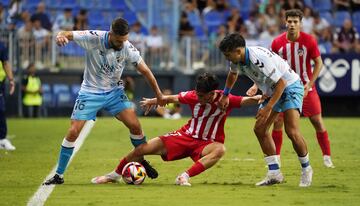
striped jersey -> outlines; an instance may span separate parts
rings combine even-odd
[[[230,71],[239,71],[239,74],[245,75],[251,79],[265,95],[270,96],[273,94],[277,82],[282,78],[286,81],[286,86],[290,85],[297,81],[299,77],[289,66],[283,58],[271,51],[263,47],[255,46],[250,46],[245,48],[245,64],[241,63],[235,64],[230,62]]]
[[[240,108],[240,104],[243,98],[240,96],[229,95],[229,105],[227,108],[226,112],[221,112],[221,110],[217,107],[216,103],[220,100],[222,92],[223,91],[217,90],[215,99],[212,103],[208,103],[201,105],[198,100],[195,90],[179,93],[179,101],[180,103],[189,105],[192,112],[192,117],[187,124],[182,127],[179,132],[186,136],[198,139],[208,140],[212,140],[217,142],[224,143],[225,134],[224,133],[224,126],[226,119],[230,112],[234,108]]]
[[[83,81],[80,90],[95,93],[101,93],[108,92],[120,86],[121,76],[127,60],[128,60],[135,65],[139,64],[142,60],[139,51],[128,41],[124,42],[123,48],[117,51],[109,47],[109,32],[105,31],[89,30],[83,31],[73,31],[74,42],[75,42],[86,50],[85,63],[85,68],[83,77]]]
[[[284,59],[286,60],[291,67],[300,77],[304,85],[311,80],[313,71],[311,65],[311,60],[316,58],[320,56],[320,52],[315,38],[308,34],[303,32],[300,32],[299,38],[293,42],[288,40],[286,36],[286,31],[273,40],[271,47],[272,51],[278,54]]]

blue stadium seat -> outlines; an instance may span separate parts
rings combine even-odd
[[[110,6],[111,4],[111,9],[119,11],[119,10],[123,11],[126,10],[127,6],[125,2],[125,0],[111,0]]]
[[[353,12],[352,17],[352,21],[354,26],[358,28],[360,27],[360,11],[356,11],[358,12]],[[360,32],[358,29],[357,28],[358,32]]]
[[[198,39],[202,40],[203,39],[207,39],[207,35],[206,35],[202,26],[200,25],[196,26],[194,28],[195,35]]]
[[[240,11],[246,11],[250,12],[253,8],[254,6],[254,2],[255,4],[254,0],[240,0]]]
[[[0,2],[4,7],[8,7],[10,3],[11,0],[0,0]]]
[[[208,34],[213,33],[211,32],[216,32],[217,28],[222,24],[225,22],[223,14],[221,12],[211,11],[207,13],[206,13],[204,17],[204,21],[206,26],[207,26]]]
[[[187,15],[189,21],[192,26],[198,26],[202,24],[201,19],[198,13],[194,12],[188,12]]]
[[[312,0],[304,0],[305,7],[306,6],[312,8],[313,6]]]
[[[241,6],[239,0],[229,0],[229,5],[233,8],[234,7],[238,9],[239,11],[241,8]]]
[[[31,10],[37,7],[37,5],[42,1],[40,0],[26,0],[23,5],[23,7],[27,10]]]
[[[334,18],[333,25],[337,26],[335,27],[340,27],[342,26],[345,19],[351,19],[351,16],[349,12],[345,11],[338,11],[334,13]]]
[[[72,8],[74,10],[79,10],[79,6],[76,1],[72,0],[62,0],[57,2],[59,3],[58,8],[64,9],[67,8]]]
[[[135,13],[130,11],[126,11],[124,12],[122,17],[128,21],[129,25],[131,25],[138,21],[137,17]]]
[[[313,9],[316,11],[322,12],[323,11],[330,11],[332,6],[332,4],[331,0],[313,0]]]
[[[327,12],[320,12],[320,17],[324,18],[329,24],[332,24],[333,20],[334,20],[332,14],[330,12],[326,11]]]
[[[85,50],[79,46],[75,43],[70,41],[68,45],[64,47],[60,47],[59,50],[59,51],[61,55],[70,56],[84,56],[85,54]]]
[[[94,29],[94,27],[96,28],[100,26],[100,28],[103,24],[104,25],[108,23],[106,22],[104,17],[101,11],[97,10],[92,10],[88,12],[88,16],[89,24],[90,28]]]
[[[131,2],[133,6],[135,12],[143,12],[147,11],[148,7],[148,1],[140,0],[131,0]]]
[[[67,84],[54,84],[53,87],[53,94],[55,97],[56,104],[55,102],[56,107],[66,107],[73,106],[72,96],[71,95],[69,87]]]

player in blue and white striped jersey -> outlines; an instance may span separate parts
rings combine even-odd
[[[264,180],[255,185],[261,186],[270,185],[283,182],[284,178],[280,170],[279,162],[277,158],[274,142],[269,132],[269,129],[279,112],[284,112],[284,116],[285,130],[292,143],[302,167],[302,170],[299,187],[306,187],[311,185],[313,171],[310,165],[308,152],[306,143],[300,132],[299,127],[300,111],[301,113],[304,88],[299,77],[281,57],[266,48],[260,47],[246,47],[246,43],[243,37],[236,32],[225,37],[221,42],[219,47],[225,56],[227,60],[231,61],[231,65],[226,82],[223,96],[219,103],[219,107],[224,110],[227,106],[229,101],[228,95],[236,80],[239,73],[248,76],[262,92],[264,101],[261,105],[256,116],[256,122],[254,127],[254,131],[257,137],[263,152],[265,155],[265,160],[269,168],[268,173]]]
[[[148,81],[161,105],[165,105],[165,100],[154,76],[140,55],[139,51],[128,41],[129,31],[128,23],[125,19],[117,18],[112,23],[110,31],[98,31],[94,30],[88,31],[62,31],[57,34],[56,43],[60,46],[65,46],[69,41],[73,41],[82,47],[86,50],[86,61],[82,85],[75,103],[71,117],[71,126],[62,143],[56,174],[50,179],[44,182],[45,185],[54,184],[63,184],[63,175],[74,149],[75,142],[87,119],[88,120],[95,120],[97,112],[102,109],[106,110],[129,128],[131,142],[135,147],[146,142],[141,126],[131,102],[128,100],[121,82],[121,76],[127,60],[131,62],[136,68]],[[149,177],[153,178],[157,178],[157,171],[149,165],[148,161],[142,160],[141,162],[146,169]]]

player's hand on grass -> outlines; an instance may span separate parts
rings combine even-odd
[[[140,104],[141,108],[146,112],[143,114],[147,115],[152,109],[157,107],[157,100],[154,98],[150,99],[148,98],[144,98],[142,99],[144,100],[140,101]]]
[[[257,122],[261,125],[265,124],[269,116],[272,109],[271,107],[267,106],[266,106],[262,108],[257,112],[256,118]]]
[[[59,46],[66,46],[64,45],[68,44],[69,41],[66,36],[62,34],[58,34],[56,37],[56,44]]]
[[[223,94],[220,100],[217,105],[220,110],[224,112],[228,106],[229,104],[229,97],[224,95]]]
[[[257,88],[256,84],[255,84],[247,90],[246,95],[251,96],[257,95],[256,94],[258,90],[258,86]]]

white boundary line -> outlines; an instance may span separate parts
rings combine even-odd
[[[44,205],[45,202],[52,192],[55,186],[56,185],[40,185],[38,189],[35,193],[29,200],[27,204],[27,206],[40,206]],[[91,130],[95,123],[95,121],[91,120],[86,122],[82,130],[77,139],[75,144],[75,148],[73,154],[70,159],[68,164],[69,166],[71,162],[75,155],[81,147],[83,143],[89,134]],[[44,181],[52,177],[56,171],[57,165],[55,165],[52,170],[47,176]]]

